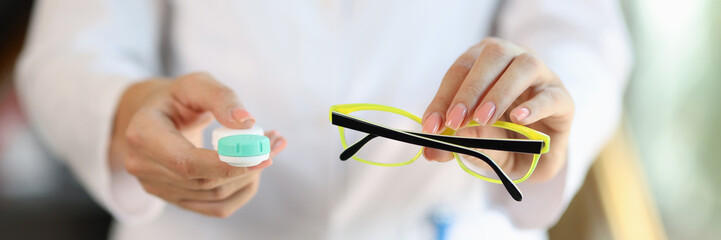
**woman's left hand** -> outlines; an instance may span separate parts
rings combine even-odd
[[[565,163],[569,132],[574,112],[573,100],[560,79],[536,56],[529,50],[498,38],[487,38],[469,49],[456,60],[447,72],[433,100],[427,108],[423,118],[423,131],[427,133],[440,133],[447,127],[457,129],[467,125],[473,120],[484,126],[490,126],[498,120],[509,121],[529,127],[547,134],[552,138],[551,150],[542,156],[531,178],[534,182],[548,180],[556,175]],[[502,153],[489,156],[508,173],[512,172],[516,169],[528,169],[528,161],[515,161],[514,153]],[[451,153],[435,149],[425,148],[424,153],[425,159],[443,162],[454,159]],[[494,137],[507,138],[501,131],[494,131],[489,127],[480,127],[476,137]]]

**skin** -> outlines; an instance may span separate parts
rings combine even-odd
[[[459,135],[478,137],[505,138],[518,138],[507,131],[491,126],[496,120],[509,121],[529,127],[547,134],[552,138],[550,152],[542,155],[530,181],[546,181],[556,176],[565,163],[569,133],[574,112],[573,100],[560,79],[530,50],[497,38],[488,38],[470,48],[456,60],[446,73],[434,98],[427,108],[423,118],[423,131],[429,133],[440,133],[447,127],[457,130],[474,120],[484,126],[472,128],[463,128]],[[489,155],[505,172],[518,175],[518,171],[529,169],[530,161],[518,154],[503,152],[493,152]],[[444,162],[454,159],[450,152],[427,148],[423,150],[426,160]],[[478,162],[478,166],[489,168],[485,164]]]
[[[220,161],[215,151],[199,148],[201,130],[214,118],[226,127],[242,129],[251,127],[255,121],[238,100],[234,92],[205,72],[185,75],[171,81],[164,79],[152,79],[135,84],[128,88],[121,98],[116,112],[109,156],[112,171],[127,171],[138,179],[146,191],[180,207],[210,216],[227,217],[243,206],[256,194],[262,170],[272,164],[272,158],[286,147],[286,140],[274,131],[265,133],[271,140],[271,158],[257,166],[248,168],[232,167]],[[498,120],[510,121],[530,127],[550,135],[552,142],[550,152],[543,155],[541,160],[530,180],[541,181],[552,179],[565,163],[568,137],[574,110],[573,101],[559,78],[530,51],[503,40],[488,38],[470,48],[454,62],[447,72],[434,98],[423,116],[423,131],[429,133],[438,133],[449,127],[456,129],[474,120],[487,126]],[[499,152],[490,156],[508,173],[523,168],[527,161],[516,161],[520,158],[513,154]],[[463,130],[463,135],[480,137],[514,137],[490,126]],[[427,160],[443,162],[453,159],[450,153],[434,149],[425,149],[424,154]],[[466,111],[453,110],[457,105]]]
[[[272,158],[286,147],[286,140],[275,131],[265,132],[271,142],[271,158],[256,166],[247,168],[233,167],[219,160],[217,152],[196,147],[200,146],[202,130],[210,123],[213,117],[226,127],[240,129],[252,127],[255,121],[238,100],[233,91],[220,83],[209,74],[201,72],[185,75],[171,81],[164,79],[152,79],[132,85],[123,95],[116,111],[113,135],[110,150],[110,164],[113,171],[127,171],[138,179],[146,191],[180,207],[206,215],[224,218],[229,216],[245,204],[256,194],[262,170],[272,164]]]

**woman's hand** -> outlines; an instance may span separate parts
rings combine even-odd
[[[220,160],[216,151],[199,148],[202,131],[210,122],[213,116],[224,126],[239,129],[252,127],[255,121],[251,115],[245,110],[235,96],[234,92],[205,73],[194,73],[177,78],[173,81],[161,80],[150,80],[132,85],[124,94],[119,104],[116,114],[110,152],[111,168],[116,171],[125,169],[139,180],[146,191],[180,207],[210,216],[227,217],[249,201],[256,193],[262,169],[271,165],[273,156],[285,148],[286,140],[274,131],[266,132],[271,141],[271,158],[257,166],[246,168],[230,166]]]
[[[463,134],[467,135],[471,132],[474,137],[509,138],[507,132],[490,126],[498,120],[508,121],[527,126],[547,134],[551,137],[551,150],[543,155],[530,180],[543,181],[553,178],[565,163],[568,138],[574,111],[573,100],[561,81],[541,60],[528,50],[506,41],[495,38],[487,38],[469,49],[455,61],[446,74],[433,100],[426,110],[423,119],[423,131],[427,133],[439,133],[448,127],[456,130],[467,125],[472,119],[484,127],[477,127],[470,131],[466,128]],[[528,169],[531,161],[514,161],[519,158],[513,153],[496,153],[490,157],[509,174],[519,169]],[[444,162],[453,159],[452,153],[428,148],[423,151],[426,159]]]

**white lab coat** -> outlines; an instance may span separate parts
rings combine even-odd
[[[432,239],[434,230],[429,215],[440,206],[446,206],[455,217],[449,231],[449,239],[493,238],[510,239],[543,239],[547,228],[555,223],[582,182],[588,167],[618,121],[624,84],[630,64],[630,46],[618,3],[608,0],[582,1],[566,0],[506,1],[452,0],[448,1],[374,0],[259,1],[191,0],[161,1],[140,0],[38,0],[25,50],[17,70],[17,82],[27,114],[51,149],[63,157],[90,194],[116,218],[111,236],[121,239]],[[386,104],[422,115],[448,67],[463,51],[495,31],[496,36],[536,49],[541,58],[562,78],[576,101],[577,111],[570,142],[568,163],[555,179],[542,184],[519,183],[525,197],[521,203],[512,200],[501,185],[486,183],[464,173],[455,162],[439,163],[420,160],[409,166],[393,168],[376,167],[353,161],[342,162],[337,159],[341,149],[335,127],[328,121],[328,108],[335,104],[361,102]],[[234,89],[262,127],[277,130],[288,138],[288,147],[262,175],[258,195],[228,219],[211,218],[181,209],[144,192],[137,180],[125,172],[110,173],[107,160],[114,110],[121,94],[130,84],[154,76],[175,76],[199,70],[207,71]]]

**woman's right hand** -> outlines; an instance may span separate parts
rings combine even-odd
[[[274,131],[266,132],[271,141],[271,158],[256,166],[247,168],[230,166],[220,161],[217,152],[197,147],[201,141],[202,131],[213,118],[226,127],[240,129],[251,128],[255,121],[236,98],[235,93],[208,74],[203,72],[184,75],[172,81],[162,80],[150,80],[134,84],[125,91],[116,111],[113,134],[110,150],[110,166],[115,171],[127,171],[138,179],[146,191],[180,207],[210,216],[227,217],[248,202],[256,194],[262,169],[271,165],[273,156],[285,148],[286,140]]]

